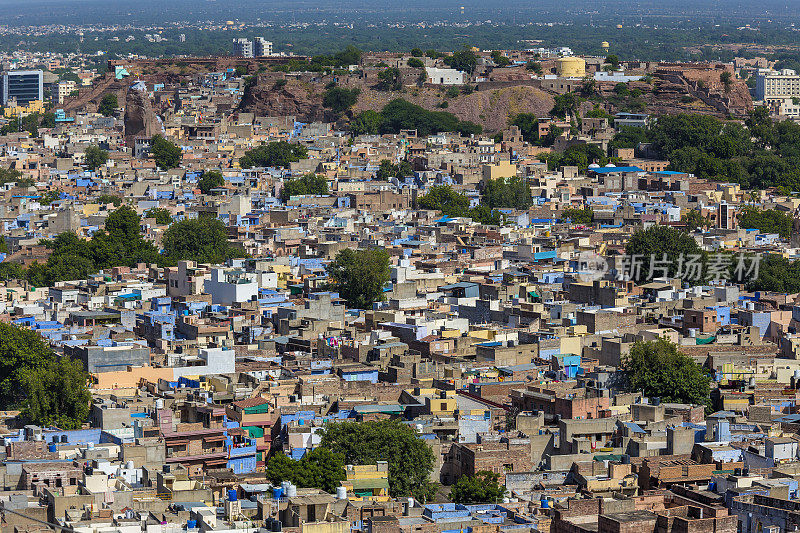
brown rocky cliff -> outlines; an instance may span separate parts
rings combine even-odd
[[[285,85],[277,84],[273,77],[259,77],[255,84],[246,89],[239,107],[243,111],[254,113],[258,116],[295,116],[300,122],[309,122],[331,120],[330,113],[325,110],[322,105],[322,87],[317,87],[313,84],[287,79]]]
[[[129,147],[133,146],[135,138],[140,137],[151,137],[161,132],[159,123],[154,111],[149,97],[146,93],[131,89],[128,91],[125,102],[124,128],[126,143]]]

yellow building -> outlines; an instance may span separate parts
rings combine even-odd
[[[36,113],[44,113],[45,110],[43,101],[39,100],[32,100],[27,106],[19,105],[10,105],[4,108],[3,111],[5,117],[10,118],[18,116],[24,116]]]
[[[389,497],[388,466],[388,462],[384,461],[379,461],[374,465],[345,465],[346,480],[342,482],[341,486],[347,490],[348,497],[357,500],[388,501]]]
[[[508,178],[516,177],[517,173],[517,165],[505,161],[501,161],[495,164],[484,164],[482,167],[482,175],[484,183],[491,179]]]
[[[562,77],[575,77],[580,78],[584,77],[586,73],[586,64],[583,59],[576,57],[561,57],[556,62],[556,70],[558,75]]]

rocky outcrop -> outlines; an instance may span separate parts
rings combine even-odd
[[[126,96],[125,105],[124,128],[126,143],[129,147],[133,146],[135,138],[140,137],[151,137],[161,132],[161,127],[154,111],[149,97],[147,93],[130,88]]]
[[[258,116],[295,116],[298,121],[305,122],[332,120],[331,114],[322,107],[322,87],[317,88],[314,84],[301,82],[294,80],[286,80],[285,84],[276,82],[275,77],[259,77],[255,84],[246,89],[239,107],[244,111],[254,113]]]

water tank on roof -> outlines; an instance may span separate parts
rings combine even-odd
[[[549,508],[549,503],[546,497],[544,496],[542,496],[540,502],[541,508],[545,509]]]
[[[340,486],[336,488],[336,496],[337,500],[343,500],[347,499],[347,491],[346,487]]]
[[[416,429],[418,433],[423,433],[424,428],[422,424],[416,424]]]
[[[227,492],[227,499],[232,502],[238,500],[238,498],[237,491],[233,489],[229,489]]]
[[[280,487],[275,487],[271,490],[273,490],[273,498],[275,499],[279,499],[283,497],[283,489]]]
[[[48,448],[50,452],[55,452],[57,451],[57,447],[56,444],[50,444]]]
[[[155,400],[155,405],[157,409],[163,409],[164,407],[164,400],[160,398],[159,398]]]
[[[187,529],[196,529],[197,527],[197,521],[195,520],[188,520],[187,523]]]
[[[126,462],[126,469],[131,470],[135,469],[135,465],[134,461],[130,460]]]
[[[295,497],[297,494],[297,486],[292,484],[290,484],[288,488],[287,495],[287,497]]]

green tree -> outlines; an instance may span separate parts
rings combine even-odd
[[[87,168],[92,171],[96,170],[107,162],[109,156],[108,152],[95,145],[91,145],[86,149],[85,154],[84,162]]]
[[[691,231],[701,228],[705,228],[711,226],[711,219],[708,217],[704,217],[698,209],[691,209],[681,217],[681,221],[686,224],[688,229]]]
[[[682,231],[661,225],[656,225],[644,230],[637,231],[626,244],[625,253],[629,256],[636,256],[642,259],[641,277],[648,275],[650,267],[650,258],[654,256],[660,265],[665,255],[668,268],[668,275],[676,278],[682,257],[684,261],[691,255],[701,255],[701,250],[695,239]],[[683,276],[687,272],[681,272]]]
[[[465,135],[478,134],[483,130],[479,125],[466,121],[461,121],[453,114],[446,112],[432,112],[402,99],[395,99],[386,104],[381,112],[381,133],[398,133],[402,130],[411,130],[416,129],[419,136],[426,136],[440,132],[458,132]]]
[[[585,225],[590,224],[594,221],[594,213],[589,207],[580,209],[570,208],[564,210],[561,215],[562,220],[570,219],[572,223]]]
[[[528,61],[526,64],[526,69],[531,71],[535,74],[540,75],[544,72],[542,68],[541,63],[534,61]]]
[[[346,464],[363,465],[384,461],[388,462],[390,494],[395,497],[412,495],[423,502],[432,497],[433,492],[429,477],[434,465],[434,456],[430,447],[408,425],[395,421],[370,421],[368,422],[343,422],[326,424],[322,434],[321,446],[343,454]]]
[[[451,56],[444,59],[445,63],[454,69],[462,71],[470,75],[473,74],[477,65],[477,55],[471,50],[466,48],[455,53]]]
[[[211,171],[204,171],[198,181],[198,186],[203,194],[210,194],[213,189],[225,186],[225,181],[221,172],[213,170]]]
[[[620,65],[620,61],[617,55],[613,54],[609,54],[605,59],[605,63],[609,65],[610,65],[611,69],[615,71],[619,70]]]
[[[103,95],[103,96],[98,107],[98,112],[105,116],[109,116],[113,115],[118,107],[118,99],[115,93],[107,93]]]
[[[144,213],[144,218],[154,218],[157,225],[169,225],[172,221],[172,216],[168,209],[162,208],[153,207],[148,210]]]
[[[244,156],[240,160],[240,165],[242,168],[263,167],[275,167],[288,168],[292,162],[297,162],[307,157],[307,149],[299,144],[289,143],[285,141],[275,141],[258,147],[254,149],[246,151]]]
[[[355,104],[360,93],[360,89],[356,88],[348,89],[334,86],[326,90],[323,96],[323,106],[331,109],[334,113],[338,115],[347,111]]]
[[[501,67],[505,67],[511,64],[511,60],[504,55],[500,51],[496,50],[491,52],[491,57],[496,66]]]
[[[56,201],[60,199],[61,194],[61,190],[53,189],[55,190],[50,190],[45,193],[39,197],[39,203],[42,205],[49,205]]]
[[[660,337],[657,341],[638,341],[632,346],[628,355],[623,358],[622,367],[627,374],[629,391],[641,391],[648,397],[658,397],[667,402],[684,403],[707,406],[709,402],[709,394],[710,378],[701,366],[697,364],[689,357],[680,352],[677,345]]]
[[[112,204],[116,207],[120,207],[123,201],[123,198],[119,196],[110,194],[104,194],[97,197],[97,202],[101,204]]]
[[[375,302],[384,300],[383,287],[391,280],[390,258],[388,253],[383,249],[355,249],[346,248],[338,253],[333,261],[326,266],[327,273],[341,297],[345,299],[349,307],[360,309],[369,309]]]
[[[506,491],[505,487],[499,484],[499,474],[489,471],[477,471],[474,476],[460,476],[451,489],[450,498],[454,503],[461,504],[494,503],[500,503]]]
[[[164,262],[168,264],[173,264],[181,260],[189,260],[212,264],[219,264],[229,259],[245,257],[244,250],[231,244],[228,240],[226,228],[220,220],[208,217],[202,217],[195,219],[186,219],[172,223],[164,233],[162,240]]]
[[[425,67],[424,62],[416,57],[413,57],[408,60],[407,64],[409,68],[411,68],[424,69]]]
[[[29,178],[22,178],[22,172],[18,170],[0,167],[0,185],[14,182],[20,187],[28,187],[34,184],[33,180]]]
[[[379,133],[384,120],[380,113],[372,110],[366,110],[354,117],[349,126],[350,133],[355,136],[360,135],[369,135]]]
[[[415,58],[423,57],[424,54],[423,51],[419,48],[416,47],[411,49],[411,55]]]
[[[64,429],[79,429],[88,416],[91,397],[87,388],[88,375],[81,369],[80,364],[65,357],[57,356],[38,333],[9,324],[0,322],[0,406],[3,410],[20,409],[25,422],[45,426],[56,425]]]
[[[732,74],[728,71],[723,71],[720,75],[720,80],[723,84],[725,92],[730,92],[733,83]]]
[[[326,448],[315,448],[303,456],[300,460],[296,461],[279,452],[268,461],[266,469],[266,478],[276,484],[285,481],[289,481],[301,488],[318,488],[330,493],[334,492],[339,485],[346,479],[344,457],[341,453],[336,453]]]
[[[771,254],[763,256],[760,262],[758,270],[757,277],[744,280],[747,291],[767,291],[776,292],[784,294],[792,294],[800,292],[800,261],[791,261],[781,256]]]
[[[523,178],[513,177],[508,179],[504,178],[489,180],[486,183],[482,195],[482,203],[491,208],[507,208],[526,209],[533,204],[530,188]]]
[[[398,91],[402,89],[402,76],[400,70],[396,67],[389,67],[378,73],[378,79],[379,81],[376,88],[383,91]]]
[[[491,208],[483,204],[481,204],[469,210],[467,216],[476,222],[486,225],[494,225],[499,226],[505,224],[505,217],[499,210]]]
[[[573,116],[577,114],[577,109],[582,99],[574,93],[569,92],[562,95],[557,95],[554,99],[554,105],[550,112],[551,116],[564,119],[568,113]]]
[[[784,238],[788,238],[791,234],[793,227],[793,219],[790,214],[771,209],[762,210],[751,206],[747,206],[738,214],[739,224],[740,227],[746,229],[757,229],[762,232],[767,233],[776,233]]]
[[[152,138],[150,151],[153,158],[159,168],[165,170],[176,168],[180,165],[182,158],[182,151],[180,147],[173,142],[169,141],[159,134]]]
[[[284,202],[288,201],[292,196],[311,195],[327,195],[329,191],[326,176],[311,173],[302,176],[298,178],[289,180],[285,182],[281,191],[281,200]]]
[[[422,209],[436,210],[442,212],[445,216],[452,217],[462,217],[467,216],[470,202],[466,195],[457,192],[447,185],[437,185],[430,188],[427,193],[417,199],[417,206]]]

